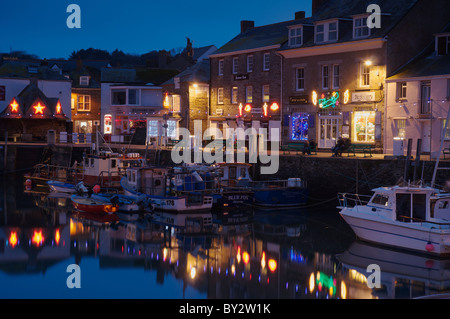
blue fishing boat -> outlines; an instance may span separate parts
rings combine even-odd
[[[221,182],[224,186],[245,189],[247,189],[254,192],[254,205],[265,207],[293,207],[305,205],[308,199],[308,192],[306,183],[307,182],[300,178],[290,178],[283,180],[253,181],[249,171],[251,164],[243,163],[221,163],[217,166],[221,169]]]

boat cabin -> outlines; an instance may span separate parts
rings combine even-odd
[[[166,177],[168,174],[168,168],[156,167],[129,167],[126,171],[127,184],[133,189],[138,192],[143,193],[148,195],[161,196],[165,196]]]
[[[83,170],[85,175],[94,176],[99,176],[102,174],[108,174],[117,176],[124,172],[126,168],[134,166],[143,166],[144,160],[139,153],[130,153],[122,155],[116,153],[108,152],[101,152],[97,155],[90,155],[84,156],[83,161]]]
[[[435,189],[428,187],[409,187],[396,186],[392,187],[382,187],[374,189],[374,193],[367,206],[371,207],[373,212],[383,213],[394,220],[405,222],[421,222],[425,221],[434,222],[450,221],[450,194],[444,194],[436,193]]]
[[[253,165],[246,163],[221,163],[217,164],[219,171],[221,182],[222,182],[231,186],[245,186],[249,184],[252,180],[251,175],[250,177],[249,168]]]

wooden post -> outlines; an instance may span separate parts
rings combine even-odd
[[[5,175],[7,171],[7,149],[8,137],[8,133],[9,132],[5,131],[5,135],[4,152],[4,171]]]

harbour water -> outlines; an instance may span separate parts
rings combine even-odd
[[[24,190],[23,179],[21,175],[5,177],[0,183],[0,298],[117,298],[160,299],[332,299],[410,298],[450,292],[450,260],[433,258],[369,245],[356,240],[351,230],[340,217],[336,208],[337,200],[325,199],[302,208],[283,210],[263,210],[244,207],[235,211],[210,213],[214,225],[208,229],[193,228],[184,232],[156,222],[151,214],[120,214],[118,220],[107,221],[73,211],[69,198],[38,191],[28,192]],[[381,269],[379,287],[370,288],[371,273],[366,268],[374,263]]]

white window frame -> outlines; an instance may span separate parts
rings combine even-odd
[[[321,82],[322,89],[329,89],[330,85],[330,74],[329,65],[322,65],[321,68],[321,78],[322,84]],[[326,69],[326,73],[325,71]]]
[[[218,62],[218,75],[221,76],[224,74],[224,59],[220,59]]]
[[[303,67],[299,68],[296,68],[295,75],[296,91],[304,91],[305,89],[305,68]],[[299,85],[300,84],[302,85]]]
[[[253,103],[253,87],[251,86],[246,86],[246,103]]]
[[[270,100],[270,85],[268,84],[262,86],[262,101],[265,102],[269,102]]]
[[[332,67],[332,88],[335,89],[339,89],[340,85],[340,65],[338,64],[333,64]]]
[[[297,26],[289,29],[289,37],[288,46],[291,47],[298,47],[303,45],[303,27],[301,26]]]
[[[238,103],[237,99],[238,101],[238,87],[235,86],[231,88],[231,104],[236,104]]]
[[[180,95],[176,94],[175,94],[173,95],[172,95],[171,112],[176,113],[182,112],[181,111],[181,103]]]
[[[217,91],[217,104],[224,104],[224,89],[222,88],[218,88]]]
[[[406,119],[395,119],[395,130],[396,128],[395,134],[397,138],[406,138]]]
[[[397,89],[397,99],[395,100],[399,101],[406,100],[407,88],[407,82],[405,81],[401,81],[403,82],[398,82],[396,83]]]
[[[89,82],[90,78],[89,76],[80,76],[79,81],[80,86],[89,86]]]
[[[336,20],[334,21],[327,22],[323,23],[320,23],[315,25],[315,34],[314,39],[315,43],[319,43],[334,42],[338,40],[338,21]],[[334,39],[330,39],[330,33],[336,33],[336,38]],[[337,27],[333,30],[330,30],[330,25],[334,25]],[[323,35],[323,40],[318,40],[318,35]],[[323,27],[323,31],[322,32],[318,32],[318,27]]]
[[[239,58],[237,57],[233,57],[232,60],[232,72],[233,74],[237,74],[239,71]]]
[[[359,76],[360,78],[359,83],[361,88],[366,88],[370,87],[370,75],[371,67],[365,63],[363,62],[361,63],[360,64]],[[367,67],[367,72],[365,72],[366,70]],[[367,77],[367,81],[366,79]]]
[[[353,18],[353,38],[356,39],[361,39],[366,38],[370,36],[370,27],[369,29],[367,25],[367,21],[368,15],[363,15],[365,16],[358,16]],[[357,26],[357,21],[360,21],[360,25]],[[367,34],[364,34],[364,30],[367,30]]]
[[[269,71],[270,69],[270,54],[271,53],[267,52],[263,54],[263,71]]]
[[[130,105],[139,106],[140,104],[140,89],[136,88],[131,88],[127,89],[127,100],[128,104],[126,105]],[[136,91],[136,103],[131,103],[130,100],[130,90]]]
[[[89,112],[91,109],[91,96],[89,95],[77,95],[77,111],[85,112]]]
[[[254,59],[253,55],[247,55],[247,72],[249,73],[253,72],[253,67]]]

